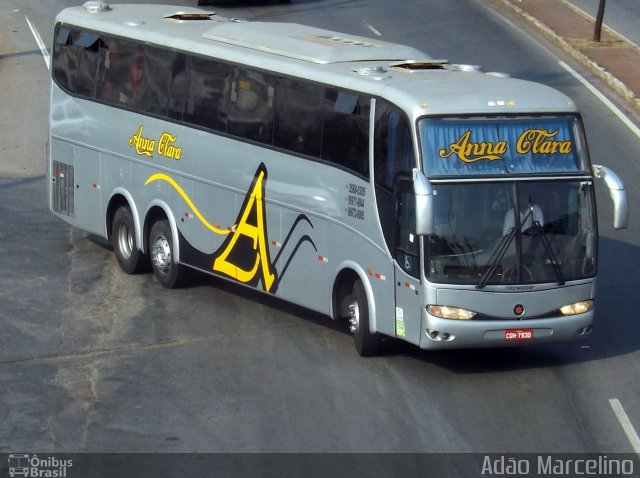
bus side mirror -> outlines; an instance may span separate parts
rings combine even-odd
[[[424,174],[415,167],[413,170],[413,182],[414,192],[416,199],[416,235],[430,235],[434,233],[433,194],[432,186]]]
[[[628,221],[628,204],[626,191],[623,183],[619,176],[610,169],[604,166],[598,165],[593,165],[593,172],[595,177],[604,180],[613,201],[614,207],[614,229],[622,229],[627,227]]]

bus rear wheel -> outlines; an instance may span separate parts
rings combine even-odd
[[[122,206],[117,209],[112,219],[111,236],[114,251],[118,264],[123,271],[128,274],[133,274],[143,272],[148,266],[148,258],[145,254],[138,250],[136,246],[135,227],[132,213],[128,206]]]
[[[151,265],[154,273],[159,282],[166,288],[177,288],[184,284],[186,273],[184,267],[174,261],[173,238],[170,226],[168,220],[164,219],[154,223],[151,229],[149,237],[149,248],[151,260]]]
[[[350,328],[354,336],[354,342],[356,350],[361,357],[377,355],[380,351],[380,335],[370,332],[369,311],[368,304],[365,290],[361,280],[356,280],[353,286],[352,293],[348,299],[348,307]]]

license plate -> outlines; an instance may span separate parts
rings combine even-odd
[[[532,340],[534,337],[534,333],[533,329],[509,329],[504,331],[504,339],[507,341],[521,341]]]

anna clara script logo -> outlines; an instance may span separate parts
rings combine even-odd
[[[509,145],[507,141],[485,142],[473,142],[472,133],[469,129],[454,143],[450,144],[448,148],[439,150],[439,156],[446,159],[453,155],[457,156],[462,162],[471,163],[483,160],[495,161],[504,159],[504,155],[508,152]],[[519,155],[536,154],[534,155],[568,154],[572,153],[573,143],[569,141],[554,140],[560,130],[550,131],[543,129],[528,129],[521,134],[516,142],[516,151]]]
[[[144,125],[141,125],[133,136],[129,138],[129,146],[133,147],[138,155],[142,156],[153,157],[154,153],[167,158],[177,160],[181,160],[182,148],[178,147],[174,144],[178,137],[167,132],[163,132],[157,140],[146,137],[143,134]]]
[[[18,477],[41,478],[64,478],[68,477],[68,469],[73,467],[73,460],[69,459],[61,459],[51,456],[43,457],[36,454],[10,454],[8,458],[9,474],[10,478]]]

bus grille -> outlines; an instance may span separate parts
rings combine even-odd
[[[53,211],[70,216],[74,216],[74,167],[70,165],[56,161],[53,162],[52,183],[52,203]]]

